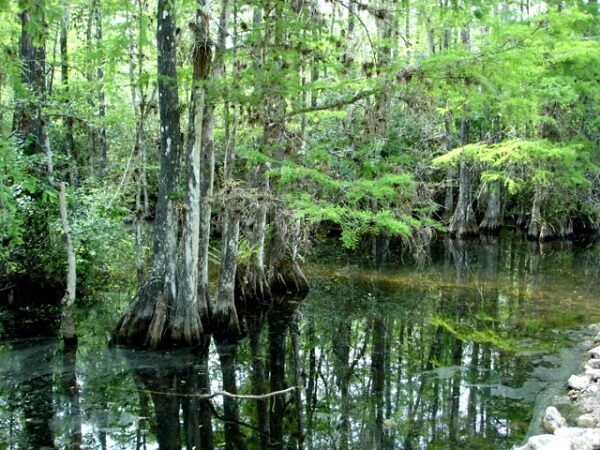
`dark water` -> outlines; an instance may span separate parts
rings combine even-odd
[[[81,339],[78,349],[65,349],[53,338],[17,339],[11,334],[19,329],[5,320],[0,349],[0,449],[83,448],[93,449],[264,448],[345,449],[493,449],[510,448],[524,439],[532,421],[552,395],[561,391],[568,374],[575,370],[583,357],[579,342],[590,334],[587,325],[600,321],[600,247],[572,248],[547,247],[508,240],[463,243],[447,241],[432,254],[432,261],[421,268],[404,267],[392,262],[376,269],[353,262],[347,255],[333,255],[325,250],[306,268],[313,287],[306,299],[282,298],[267,311],[245,316],[248,335],[239,341],[213,338],[207,359],[201,349],[166,352],[145,352],[106,348],[109,319],[119,315],[114,299],[79,312]],[[243,395],[286,391],[260,400],[206,395],[223,389]]]

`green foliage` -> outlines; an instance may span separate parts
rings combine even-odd
[[[285,198],[289,206],[295,213],[296,217],[309,223],[328,222],[342,227],[341,241],[346,248],[356,248],[362,235],[375,235],[384,234],[392,236],[407,237],[415,230],[424,225],[425,218],[418,217],[418,212],[410,206],[415,192],[415,184],[411,175],[404,173],[388,173],[372,179],[346,180],[333,178],[319,171],[301,166],[284,165],[281,169],[272,171],[272,175],[277,175],[279,183],[289,191]],[[312,195],[305,191],[308,184],[311,188]],[[390,205],[374,208],[373,205]]]
[[[55,267],[51,262],[54,254],[47,231],[48,219],[52,220],[51,205],[57,204],[57,193],[44,178],[34,175],[40,172],[41,160],[40,155],[27,155],[10,140],[0,141],[0,227],[2,231],[0,235],[0,277],[9,277],[13,274],[28,271],[34,274],[53,273]],[[44,249],[40,255],[35,254]]]
[[[591,179],[600,174],[600,168],[596,163],[597,152],[591,142],[578,140],[553,144],[547,140],[524,140],[514,139],[495,144],[474,144],[460,147],[434,159],[433,163],[439,165],[455,165],[460,161],[482,164],[485,168],[482,172],[481,179],[483,183],[499,181],[504,185],[509,195],[517,198],[521,195],[531,196],[536,188],[541,189],[546,199],[544,213],[546,221],[553,219],[560,220],[570,215],[585,211],[592,219],[597,219],[596,205],[583,205],[580,199],[593,197]]]

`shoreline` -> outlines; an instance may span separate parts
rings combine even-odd
[[[582,367],[575,373],[571,374],[566,383],[567,392],[553,398],[550,406],[546,408],[541,420],[541,426],[545,433],[530,436],[522,446],[517,446],[513,450],[589,450],[600,449],[600,324],[594,324],[587,327],[595,338],[584,343],[585,355]],[[559,410],[569,410],[563,416]]]

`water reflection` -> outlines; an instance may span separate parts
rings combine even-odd
[[[398,268],[391,262],[370,269],[353,264],[333,254],[312,265],[313,289],[308,298],[280,298],[269,306],[240,305],[243,336],[208,336],[198,348],[166,352],[149,352],[120,349],[108,350],[86,335],[78,348],[62,348],[55,339],[13,339],[6,333],[0,348],[0,442],[13,449],[65,448],[140,449],[327,449],[508,448],[524,439],[539,394],[564,381],[553,370],[567,371],[578,362],[579,354],[568,352],[574,329],[597,319],[598,281],[589,263],[599,261],[596,248],[575,251],[550,249],[514,241],[500,243],[496,237],[477,242],[445,241],[432,265],[420,269]]]

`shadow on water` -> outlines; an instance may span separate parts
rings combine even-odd
[[[98,325],[81,323],[82,337],[79,348],[62,346],[55,337],[33,338],[14,335],[18,328],[16,319],[4,320],[0,354],[0,444],[0,448],[25,449],[59,448],[140,449],[330,449],[511,448],[531,432],[530,423],[553,393],[559,392],[568,373],[580,362],[576,343],[587,333],[580,326],[598,321],[598,247],[581,250],[540,249],[539,245],[487,238],[478,242],[444,241],[431,265],[422,268],[398,267],[391,260],[366,269],[341,255],[332,254],[312,262],[313,289],[306,299],[282,297],[269,307],[240,305],[243,336],[207,336],[198,348],[158,352],[106,348],[84,332]]]

